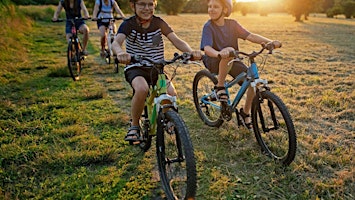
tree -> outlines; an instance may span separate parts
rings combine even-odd
[[[207,1],[205,0],[189,0],[186,4],[183,10],[183,12],[188,13],[207,13]]]
[[[322,0],[286,0],[286,7],[289,12],[295,16],[295,21],[301,21],[301,17],[303,14],[307,17],[309,13],[318,9],[322,6],[321,5]]]
[[[160,9],[164,12],[169,15],[176,15],[182,11],[184,7],[188,0],[164,0],[162,1],[158,1],[158,4],[160,4]]]
[[[343,9],[343,13],[347,19],[349,19],[353,16],[355,15],[355,0],[345,0],[340,3]]]

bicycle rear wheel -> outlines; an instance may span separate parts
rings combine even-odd
[[[253,101],[251,114],[253,125],[253,129],[258,143],[266,154],[285,165],[289,165],[293,161],[295,157],[297,145],[295,129],[290,115],[285,104],[284,104],[280,98],[273,93],[269,91],[263,91],[256,95]]]
[[[70,73],[71,76],[74,81],[79,80],[79,79],[81,72],[81,58],[79,48],[74,42],[70,41],[69,41],[68,45],[67,54],[67,60],[68,66]]]
[[[109,49],[105,49],[105,62],[108,64],[112,63],[111,62],[111,57]]]
[[[117,73],[119,73],[119,62],[117,58],[116,57],[114,61],[115,71]]]
[[[158,166],[162,185],[168,199],[184,199],[195,198],[197,186],[196,166],[193,147],[192,144],[187,127],[177,112],[173,110],[168,110],[167,112],[159,115],[157,131],[157,143],[156,143]]]
[[[221,113],[220,106],[217,105],[216,97],[213,97],[213,93],[214,87],[218,82],[216,77],[207,70],[201,70],[195,75],[193,83],[193,96],[195,107],[199,115],[203,122],[209,126],[214,127],[218,127],[224,122],[221,118]]]

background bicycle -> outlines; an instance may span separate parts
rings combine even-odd
[[[65,20],[72,23],[72,27],[71,32],[72,34],[68,42],[67,53],[67,65],[69,69],[70,74],[73,80],[75,81],[79,80],[81,74],[82,68],[82,61],[87,57],[83,54],[82,50],[82,46],[80,40],[79,36],[78,38],[77,30],[75,26],[75,22],[81,20],[87,20],[89,19],[81,18],[74,18],[73,19],[69,19]],[[63,22],[64,20],[63,19],[59,19],[56,21],[51,21],[54,22]]]
[[[114,29],[116,28],[115,24],[116,20],[122,20],[125,18],[119,17],[111,17],[107,18],[101,17],[102,18],[98,18],[97,21],[108,20],[109,20],[109,23],[107,37],[107,48],[104,49],[104,54],[99,56],[104,58],[106,63],[109,64],[111,64],[112,60],[113,53],[112,48],[112,43],[114,39],[116,30]],[[114,65],[115,69],[115,72],[118,73],[119,69],[119,64],[118,60],[115,59]],[[94,18],[93,21],[96,21]]]
[[[217,79],[216,75],[212,74],[206,69],[200,71],[195,75],[193,83],[193,96],[195,106],[200,117],[208,126],[215,127],[221,126],[224,121],[228,121],[232,119],[232,113],[236,114],[238,126],[243,125],[240,112],[237,107],[249,86],[253,87],[256,94],[252,103],[251,116],[253,130],[258,143],[261,147],[262,151],[274,159],[279,161],[285,165],[289,165],[295,158],[297,143],[295,130],[292,119],[285,104],[278,96],[271,92],[267,80],[260,79],[257,65],[254,59],[266,49],[272,49],[268,52],[271,54],[273,48],[269,45],[263,46],[259,52],[246,53],[237,51],[230,53],[234,58],[230,63],[244,59],[238,55],[246,56],[250,63],[247,73],[243,72],[231,81],[225,83],[226,91],[229,97],[232,95],[230,91],[232,87],[237,87],[238,83],[242,83],[231,102],[230,98],[227,103],[221,103],[216,100],[216,93],[214,87],[217,83]]]
[[[167,80],[164,71],[164,67],[173,63],[178,62],[185,64],[191,59],[191,54],[185,53],[180,55],[175,53],[173,60],[154,61],[146,57],[132,56],[131,62],[140,64],[140,67],[148,67],[158,71],[158,80],[155,86],[150,86],[149,94],[146,100],[144,110],[140,120],[141,138],[139,146],[143,151],[147,151],[151,146],[153,136],[156,136],[156,152],[160,177],[162,185],[168,199],[187,199],[195,197],[197,188],[196,165],[193,148],[188,129],[178,112],[176,96],[171,96],[167,94]]]

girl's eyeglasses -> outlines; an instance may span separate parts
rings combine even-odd
[[[152,3],[138,2],[136,4],[137,8],[142,9],[146,7],[147,5],[149,9],[153,9],[155,6],[155,4],[151,2]]]

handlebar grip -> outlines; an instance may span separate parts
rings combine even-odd
[[[51,21],[55,23],[56,22],[63,22],[64,20],[63,19],[59,19],[55,20],[52,19]]]
[[[235,57],[236,55],[234,51],[230,51],[229,53],[229,57]],[[218,58],[221,59],[222,58],[220,54],[218,54]]]

